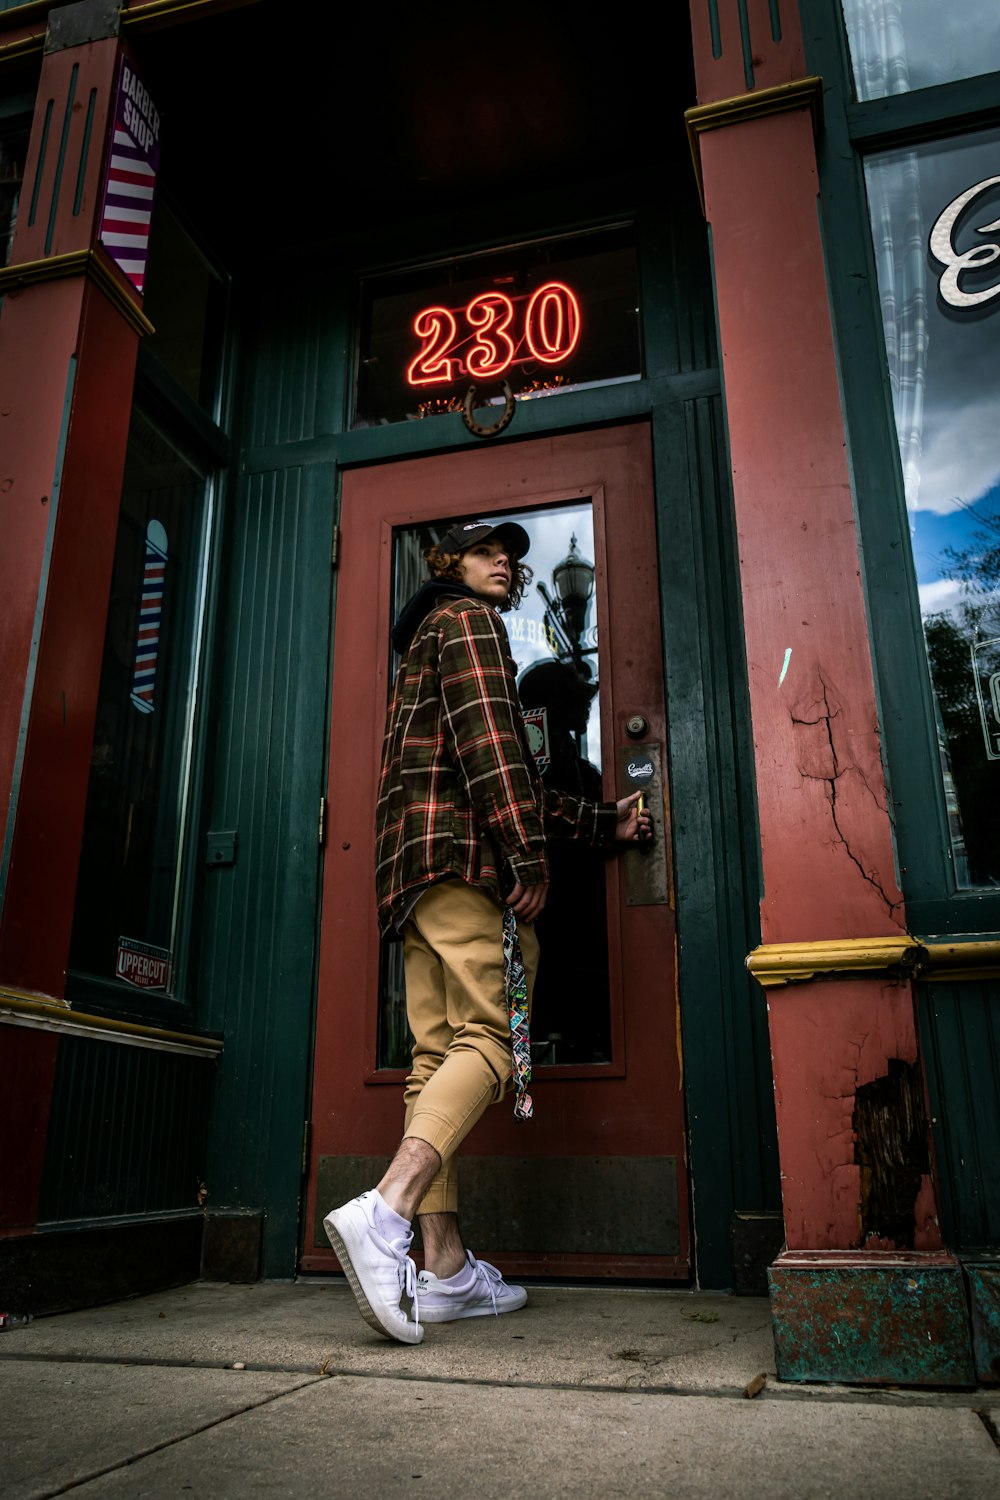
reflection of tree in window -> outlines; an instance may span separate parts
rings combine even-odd
[[[985,730],[1000,731],[988,691],[983,695],[981,679],[989,670],[976,662],[989,663],[1000,655],[986,644],[1000,640],[1000,515],[975,512],[982,524],[964,548],[946,548],[946,576],[960,582],[964,597],[954,613],[932,615],[924,620],[925,637],[941,722],[947,737],[947,759],[958,802],[965,814],[961,827],[968,863],[966,880],[958,868],[959,884],[1000,884],[1000,761],[989,758]],[[957,810],[950,817],[954,835]]]

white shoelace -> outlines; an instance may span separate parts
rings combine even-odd
[[[483,1281],[490,1296],[493,1312],[497,1315],[497,1306],[496,1289],[503,1281],[502,1273],[490,1263],[475,1259],[470,1253],[470,1257],[476,1277]]]
[[[419,1323],[417,1287],[417,1273],[415,1263],[407,1252],[412,1241],[412,1232],[392,1239],[385,1235],[380,1226],[378,1232],[388,1246],[400,1259],[400,1291],[412,1299],[412,1311],[414,1323]]]
[[[414,1261],[410,1256],[406,1254],[404,1261],[403,1289],[406,1295],[410,1296],[412,1300],[412,1311],[414,1324],[419,1324],[419,1314],[417,1288],[417,1273]]]

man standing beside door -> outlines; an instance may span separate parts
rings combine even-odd
[[[388,712],[377,803],[376,887],[381,931],[402,934],[408,1020],[414,1037],[412,1069],[406,1083],[404,1137],[380,1184],[326,1216],[325,1227],[367,1322],[388,1336],[413,1345],[424,1337],[417,1311],[427,1323],[512,1311],[524,1305],[527,1294],[465,1248],[459,1229],[455,1152],[488,1105],[502,1098],[511,1080],[512,1048],[503,954],[504,903],[514,912],[529,997],[539,953],[532,924],[545,905],[549,877],[545,838],[566,838],[594,847],[636,842],[652,833],[648,813],[637,813],[638,793],[615,803],[597,804],[543,789],[525,736],[507,635],[500,614],[519,604],[530,573],[523,565],[530,539],[516,522],[474,521],[453,526],[427,555],[432,576],[407,603],[392,633],[401,660]],[[413,1216],[419,1216],[426,1260],[418,1281],[409,1252]],[[404,1295],[411,1297],[413,1317],[402,1306]]]

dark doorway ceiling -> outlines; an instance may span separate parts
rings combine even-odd
[[[140,65],[163,119],[163,179],[210,233],[279,245],[319,234],[385,228],[406,218],[473,211],[483,203],[614,179],[662,184],[686,153],[682,112],[694,99],[686,8],[679,7],[666,35],[639,24],[634,10],[602,13],[592,21],[580,9],[544,4],[513,11],[500,8],[372,8],[261,0],[201,22],[175,26],[133,38]]]

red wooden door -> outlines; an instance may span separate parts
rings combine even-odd
[[[337,1269],[320,1224],[328,1209],[377,1181],[401,1134],[406,1041],[398,944],[379,944],[373,898],[373,825],[377,772],[392,663],[388,632],[393,611],[419,581],[419,551],[455,517],[514,515],[530,531],[535,581],[519,612],[505,616],[528,707],[555,684],[574,687],[576,721],[567,733],[564,696],[545,706],[553,762],[547,774],[570,775],[588,791],[601,776],[607,800],[645,784],[655,817],[657,848],[553,870],[551,933],[539,927],[542,956],[533,1020],[535,1117],[515,1123],[509,1099],[492,1107],[462,1146],[460,1171],[461,1221],[470,1246],[514,1274],[685,1278],[688,1274],[688,1212],[665,744],[665,718],[649,430],[642,424],[474,450],[352,471],[344,478],[334,664],[329,789],[304,1270]],[[593,562],[593,599],[575,614],[545,604],[557,598],[560,560]]]

